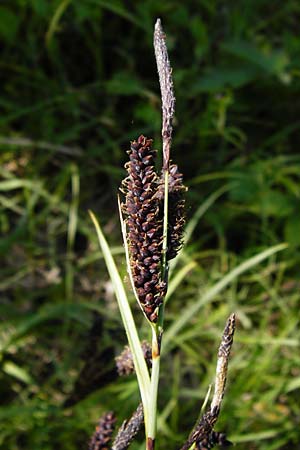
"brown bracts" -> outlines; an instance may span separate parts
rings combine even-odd
[[[129,153],[130,160],[124,165],[128,173],[127,178],[123,181],[121,190],[125,195],[125,201],[122,205],[122,209],[125,219],[127,231],[127,240],[130,259],[130,267],[136,293],[143,310],[150,321],[157,322],[157,311],[162,302],[165,292],[166,285],[161,279],[162,233],[162,224],[160,210],[160,201],[157,194],[159,180],[154,168],[154,160],[156,152],[152,147],[152,141],[141,135],[137,141],[132,141]]]

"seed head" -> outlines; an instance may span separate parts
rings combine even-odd
[[[162,234],[162,223],[160,211],[160,201],[157,195],[159,178],[154,168],[154,159],[157,151],[152,148],[152,141],[141,135],[137,141],[132,141],[129,153],[129,161],[125,166],[129,176],[122,182],[121,190],[125,195],[125,201],[122,205],[122,210],[124,214],[127,227],[127,236],[130,259],[130,267],[135,288],[139,301],[148,319],[154,323],[157,319],[157,309],[162,302],[166,288],[166,284],[161,278]]]
[[[125,195],[125,201],[122,205],[122,211],[125,217],[130,264],[130,268],[136,293],[143,310],[150,321],[157,322],[157,309],[161,304],[166,293],[166,281],[162,280],[161,271],[163,231],[164,197],[164,173],[159,177],[154,168],[154,163],[156,152],[152,147],[152,141],[141,135],[137,141],[132,141],[129,153],[130,160],[125,165],[128,175],[122,184],[121,190]],[[184,194],[187,190],[182,181],[182,175],[179,171],[177,165],[173,164],[169,167],[168,204],[168,226],[167,261],[175,257],[182,246],[184,225],[185,221],[184,214]]]

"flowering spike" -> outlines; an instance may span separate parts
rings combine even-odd
[[[125,196],[125,201],[122,205],[122,211],[124,215],[127,228],[127,236],[130,261],[130,268],[135,289],[141,306],[148,319],[152,322],[157,322],[157,311],[165,296],[166,286],[161,277],[162,235],[162,221],[160,215],[160,201],[156,194],[158,187],[159,179],[154,167],[154,160],[156,152],[152,147],[152,140],[140,135],[137,141],[132,141],[129,153],[130,160],[125,166],[129,176],[123,181],[121,189]]]
[[[225,389],[227,376],[228,364],[231,348],[233,343],[233,339],[235,330],[235,314],[231,314],[227,320],[225,328],[222,337],[221,343],[218,352],[218,357],[216,373],[215,384],[215,390],[212,401],[211,406],[211,410],[220,409],[222,400],[224,396]]]
[[[196,449],[203,450],[211,449],[216,445],[228,446],[232,444],[226,439],[225,433],[215,432],[214,427],[218,419],[225,389],[229,357],[232,345],[235,328],[235,314],[231,314],[227,320],[218,352],[218,357],[216,373],[215,390],[209,411],[204,414],[196,424],[185,444],[181,448],[181,450],[188,450],[194,443]]]
[[[168,205],[168,231],[167,254],[167,261],[168,261],[176,257],[183,244],[183,237],[185,221],[185,213],[184,215],[185,203],[184,194],[187,190],[183,183],[183,176],[179,171],[177,165],[171,163],[169,170],[169,181],[168,192],[169,196]],[[159,182],[159,188],[157,194],[161,201],[163,201],[164,193],[164,175],[162,172]]]

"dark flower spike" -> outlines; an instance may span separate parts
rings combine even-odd
[[[160,217],[159,199],[156,194],[159,180],[154,168],[154,159],[157,151],[152,148],[152,141],[141,135],[137,141],[132,141],[129,153],[130,160],[125,166],[129,176],[122,182],[121,190],[125,195],[125,201],[121,206],[126,225],[126,237],[130,262],[130,269],[136,295],[145,314],[151,322],[157,322],[157,311],[162,302],[166,292],[166,285],[161,278],[162,234],[162,221]]]
[[[210,434],[210,439],[213,445],[217,445],[221,447],[227,447],[232,445],[232,443],[231,442],[227,440],[225,433],[212,431],[211,436]]]
[[[88,450],[110,450],[110,443],[111,439],[114,429],[116,419],[113,412],[108,412],[101,417],[89,444]]]
[[[188,450],[195,443],[195,448],[203,450],[207,448],[208,449],[214,448],[211,445],[210,438],[215,424],[217,419],[216,415],[212,414],[210,410],[202,416],[200,420],[196,425],[190,435],[186,443],[182,446],[181,450]]]
[[[112,446],[112,450],[126,450],[129,446],[140,429],[140,428],[144,421],[143,407],[141,403],[128,421],[124,421],[120,428],[114,441]]]
[[[183,240],[185,220],[185,202],[184,195],[187,190],[183,183],[183,176],[179,171],[177,165],[171,164],[169,169],[168,188],[168,224],[167,247],[167,261],[168,261],[176,257],[183,244]],[[163,208],[164,188],[164,173],[162,173],[159,182],[159,188],[157,194],[162,203],[160,208]]]
[[[191,442],[195,443],[195,448],[201,450],[208,450],[212,449],[217,445],[221,447],[221,448],[230,446],[233,444],[227,440],[225,433],[216,432],[212,430],[213,427],[216,422],[216,417],[212,417],[210,413],[204,415],[199,423],[198,428],[194,432],[193,441]]]
[[[231,314],[227,321],[222,337],[221,343],[218,352],[218,356],[215,381],[215,388],[213,398],[210,406],[210,410],[203,415],[192,431],[186,443],[182,446],[181,450],[188,450],[194,443],[196,449],[204,450],[214,448],[215,445],[220,445],[227,446],[231,444],[223,433],[215,432],[213,429],[218,419],[222,402],[224,395],[226,383],[229,357],[232,345],[235,328],[235,314]]]
[[[129,375],[135,372],[132,354],[129,346],[125,346],[121,354],[115,358],[117,369],[119,376],[124,376]],[[144,340],[141,345],[143,352],[148,368],[151,368],[152,362],[152,354],[151,347],[149,343]]]

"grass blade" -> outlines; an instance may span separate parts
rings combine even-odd
[[[149,374],[141,347],[135,324],[127,297],[123,284],[115,263],[109,247],[98,222],[94,214],[90,210],[89,212],[90,216],[95,226],[99,242],[115,292],[122,319],[132,354],[140,390],[142,400],[144,408],[145,420],[145,424],[147,424],[147,414],[149,398],[150,384],[150,379]]]
[[[198,299],[194,304],[191,304],[168,330],[164,336],[164,350],[171,343],[173,339],[178,333],[198,312],[200,308],[210,301],[240,275],[250,269],[254,267],[267,258],[280,251],[286,249],[288,245],[283,243],[272,247],[256,255],[245,261],[231,271],[218,282],[205,292],[203,296]]]

